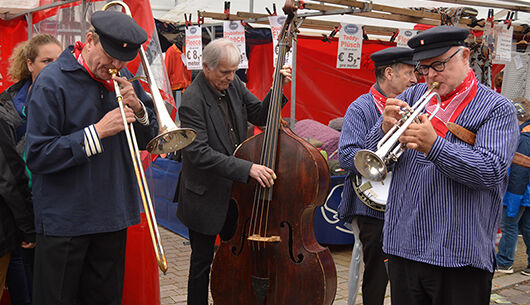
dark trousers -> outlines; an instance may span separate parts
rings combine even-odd
[[[208,296],[209,278],[211,266],[213,259],[216,236],[206,235],[189,229],[189,238],[192,252],[191,252],[188,284],[187,305],[208,305]],[[222,230],[219,234],[222,240],[229,240],[233,235],[236,229],[237,213],[237,207],[231,204]]]
[[[34,249],[25,249],[18,245],[17,248],[12,252],[7,273],[6,284],[8,288],[11,299],[11,305],[32,305],[32,287],[33,275]]]
[[[382,232],[384,221],[372,217],[364,216],[356,216],[360,232],[359,237],[363,246],[363,260],[365,265],[362,283],[363,305],[382,305],[384,302],[385,293],[388,280],[385,264],[386,256],[382,250]]]
[[[117,305],[121,304],[124,276],[126,239],[127,233],[125,229],[117,232],[94,234],[72,237],[56,237],[37,234],[36,243],[33,290],[33,305]]]
[[[486,305],[490,304],[490,297],[493,273],[480,269],[472,267],[447,268],[414,261],[395,256],[390,256],[388,265],[391,288],[391,299],[392,305]]]

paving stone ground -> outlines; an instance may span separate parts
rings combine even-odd
[[[169,267],[168,271],[165,275],[160,272],[160,290],[161,304],[186,304],[187,281],[189,266],[190,247],[187,239],[182,237],[177,234],[160,226],[160,231],[164,246]],[[489,304],[507,304],[530,305],[530,276],[521,275],[520,270],[526,267],[526,249],[520,236],[514,265],[515,273],[510,275],[495,274],[492,286],[492,302]],[[337,269],[337,290],[335,300],[333,305],[346,305],[348,292],[348,271],[351,254],[351,246],[345,245],[337,246],[329,246]],[[390,304],[389,288],[386,295],[385,304]],[[356,299],[356,304],[363,304],[360,294]]]

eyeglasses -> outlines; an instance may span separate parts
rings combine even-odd
[[[436,61],[429,65],[422,65],[418,64],[415,69],[419,74],[424,76],[428,75],[429,71],[429,68],[432,68],[434,71],[439,72],[443,72],[445,68],[446,63],[450,61],[461,49],[458,49],[458,50],[451,55],[451,56],[446,59],[442,61]]]

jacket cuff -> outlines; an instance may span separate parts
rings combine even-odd
[[[87,156],[87,157],[91,157],[92,156],[103,152],[103,147],[100,139],[96,131],[95,126],[94,124],[93,124],[85,128],[84,129],[84,149]]]

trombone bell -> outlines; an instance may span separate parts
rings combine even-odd
[[[192,129],[186,128],[176,128],[178,129],[162,132],[154,138],[148,143],[146,148],[150,153],[155,154],[163,154],[169,152],[173,152],[181,149],[185,147],[190,144],[194,140],[196,136],[196,132]],[[161,131],[167,128],[160,128]]]

